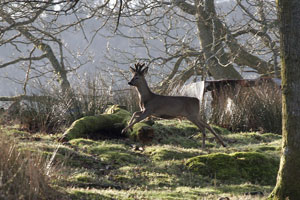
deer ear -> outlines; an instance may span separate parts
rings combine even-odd
[[[130,67],[130,69],[131,73],[135,73],[136,71],[134,68]]]
[[[147,74],[148,70],[149,67],[147,67],[143,69],[142,72],[143,75]]]

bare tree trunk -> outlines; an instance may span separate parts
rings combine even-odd
[[[272,67],[272,65],[264,60],[250,53],[241,45],[240,45],[235,37],[222,21],[218,17],[215,8],[215,0],[194,0],[194,5],[190,4],[185,1],[173,0],[173,3],[177,6],[183,11],[191,15],[195,15],[196,16],[198,31],[198,37],[200,41],[200,44],[203,49],[204,56],[207,63],[209,67],[209,71],[214,77],[221,78],[231,78],[240,79],[241,77],[235,70],[231,65],[230,61],[239,65],[244,66],[248,66],[256,70],[261,74],[269,74]],[[225,52],[222,43],[226,43],[227,47],[229,48],[230,52]]]
[[[300,127],[300,73],[300,61],[299,57],[300,53],[300,0],[278,0],[277,2],[279,11],[281,38],[282,77],[282,112],[283,124],[282,133],[283,137],[282,146],[282,152],[279,173],[278,171],[277,183],[272,193],[269,198],[271,199],[290,200],[297,200],[300,196]]]
[[[229,61],[229,60],[224,51],[224,47],[222,45],[222,38],[221,38],[224,34],[221,33],[222,27],[219,26],[218,21],[214,21],[217,18],[214,4],[214,1],[210,0],[195,0],[196,12],[196,16],[198,31],[198,37],[200,41],[200,44],[202,48],[204,53],[204,57],[207,63],[209,73],[216,79],[242,79],[241,75],[237,72]]]

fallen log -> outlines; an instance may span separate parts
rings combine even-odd
[[[121,130],[125,127],[130,119],[132,114],[126,110],[117,105],[113,105],[106,110],[103,114],[96,116],[87,116],[79,119],[73,122],[71,126],[67,129],[63,135],[65,140],[71,140],[77,138],[103,139],[117,138],[128,137],[135,141],[140,141],[138,142],[146,143],[150,142],[154,136],[154,131],[152,127],[148,124],[144,122],[141,122],[134,125],[132,130],[124,135],[121,134]]]

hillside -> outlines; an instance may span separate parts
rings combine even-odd
[[[32,153],[40,155],[46,159],[46,164],[51,167],[51,172],[55,175],[50,178],[51,187],[65,198],[74,200],[81,199],[87,200],[104,199],[218,199],[222,197],[227,197],[231,199],[260,199],[267,196],[275,184],[279,160],[281,136],[270,133],[249,132],[245,133],[233,133],[214,126],[229,146],[225,148],[216,143],[212,135],[208,134],[207,149],[201,150],[201,134],[196,134],[197,130],[194,125],[186,121],[172,120],[157,120],[153,126],[156,134],[152,142],[144,145],[132,141],[126,138],[98,140],[82,139],[74,139],[64,143],[59,140],[61,135],[33,134],[23,131],[15,126],[2,126],[2,135],[13,137],[20,151],[28,150]]]

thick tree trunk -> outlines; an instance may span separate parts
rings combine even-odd
[[[283,126],[282,133],[283,137],[282,146],[282,152],[279,173],[278,171],[277,183],[272,193],[269,198],[272,199],[278,199],[283,200],[287,199],[292,200],[296,200],[300,198],[300,122],[300,55],[300,0],[278,0],[279,16],[280,20],[281,42],[282,75],[282,104]]]
[[[202,48],[204,53],[204,57],[207,63],[209,73],[216,79],[242,79],[241,75],[234,69],[233,65],[229,63],[229,59],[226,55],[224,51],[224,47],[222,45],[221,38],[224,34],[221,33],[223,29],[219,25],[215,20],[217,18],[214,3],[214,1],[210,0],[204,0],[206,1],[199,0],[195,0],[196,12],[196,18],[198,30],[198,37],[200,41],[200,44]]]
[[[224,76],[232,78],[236,76],[237,78],[238,76],[231,64],[227,65],[225,64],[230,60],[237,64],[241,66],[248,66],[256,70],[260,74],[266,74],[271,72],[269,70],[273,68],[271,64],[260,58],[251,54],[244,49],[237,41],[226,26],[226,25],[221,22],[216,13],[214,4],[214,0],[194,0],[194,6],[186,1],[176,0],[172,0],[173,4],[179,7],[183,11],[191,15],[195,15],[197,20],[198,31],[198,36],[200,40],[201,46],[203,48],[207,62],[211,62],[210,73],[218,77],[222,77]],[[221,42],[225,42],[229,48],[230,52],[224,52],[224,48],[219,51],[217,55],[224,55],[219,58],[220,63],[227,66],[223,67],[212,55],[216,54],[216,51],[210,51],[213,43],[217,44],[219,41],[219,46],[214,48],[215,50],[219,50],[221,46]],[[229,68],[230,72],[226,70]],[[216,38],[212,40],[214,36]],[[205,37],[208,35],[210,37]],[[222,73],[225,71],[225,74]],[[206,49],[203,47],[207,47]]]

